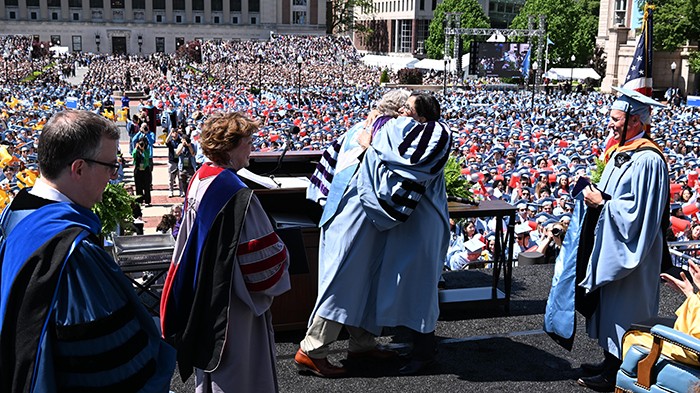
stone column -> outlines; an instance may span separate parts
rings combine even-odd
[[[39,19],[42,20],[49,20],[48,5],[47,0],[40,0],[40,10]]]
[[[605,52],[607,56],[607,61],[606,74],[601,84],[601,92],[612,92],[611,86],[619,86],[620,82],[619,68],[620,54],[620,45],[626,44],[630,28],[626,27],[614,27],[609,29],[609,34],[605,49]],[[626,70],[625,74],[620,78],[624,79],[626,75]]]

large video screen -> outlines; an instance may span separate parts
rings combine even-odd
[[[526,55],[530,47],[530,43],[508,43],[486,42],[474,42],[472,49],[472,60],[471,64],[476,68],[469,71],[481,77],[522,77],[522,70]]]

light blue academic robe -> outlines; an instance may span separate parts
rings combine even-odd
[[[375,335],[380,334],[382,326],[396,326],[401,320],[394,318],[396,312],[413,320],[402,324],[421,331],[425,326],[434,328],[437,305],[437,284],[446,252],[449,231],[443,171],[449,147],[449,135],[445,126],[434,123],[425,127],[409,118],[400,118],[386,123],[377,133],[356,173],[347,180],[336,171],[333,183],[340,179],[347,184],[338,203],[333,202],[336,189],[331,186],[322,221],[319,257],[319,294],[309,324],[316,315],[347,325],[360,327]],[[414,303],[402,304],[398,298],[407,290],[411,297],[421,297]],[[397,256],[409,253],[407,245],[424,244],[429,246],[411,250],[411,257],[396,261]],[[404,223],[388,215],[384,209],[389,207],[408,220]],[[416,131],[410,136],[416,140],[399,149],[405,136],[416,127]],[[415,181],[415,187],[426,191],[406,193],[405,188],[410,181]],[[397,205],[394,200],[402,200],[401,195],[413,201],[407,206]],[[388,306],[393,311],[381,323],[377,320]],[[433,138],[421,138],[423,127],[437,135]],[[407,268],[405,279],[396,281],[395,275]],[[407,233],[389,229],[403,227]],[[415,154],[418,143],[422,143],[419,153]],[[429,228],[437,220],[440,224],[435,228]],[[419,259],[421,266],[414,266]],[[421,232],[427,232],[423,238]]]
[[[384,245],[384,235],[370,224],[360,202],[356,186],[359,157],[363,151],[357,142],[357,136],[364,128],[364,123],[358,123],[326,150],[307,190],[307,198],[324,204],[324,211],[320,222],[318,298],[309,320],[309,326],[316,315],[334,321],[351,326],[360,327],[375,335],[381,334],[381,327],[377,325],[374,316],[374,302],[378,276],[377,273]]]
[[[421,333],[433,332],[439,315],[438,285],[449,242],[449,225],[444,172],[444,166],[449,154],[450,138],[449,127],[439,122],[420,124],[409,118],[400,118],[389,121],[375,138],[360,166],[357,183],[362,206],[375,229],[385,235],[383,247],[379,272],[379,286],[376,292],[376,322],[381,326],[405,326]]]
[[[600,288],[600,299],[598,309],[587,322],[588,335],[592,338],[596,338],[603,349],[621,358],[622,337],[631,324],[657,316],[659,299],[659,277],[664,245],[661,222],[668,198],[669,177],[665,161],[654,151],[631,152],[631,160],[617,168],[615,164],[615,154],[606,166],[599,183],[602,190],[613,197],[603,207],[595,231],[595,241],[585,277],[579,285],[590,291]]]
[[[668,198],[668,173],[666,164],[658,153],[647,151],[627,152],[632,158],[618,168],[615,164],[616,153],[607,164],[598,185],[601,190],[612,197],[602,208],[595,230],[595,238],[585,277],[578,284],[588,292],[598,289],[600,297],[598,307],[586,324],[589,337],[597,339],[601,348],[621,358],[622,336],[632,323],[643,321],[657,315],[659,296],[659,276],[663,252],[663,234],[661,222]],[[574,289],[570,285],[575,278],[579,225],[586,209],[582,202],[578,202],[560,255],[557,260],[552,288],[545,313],[545,331],[555,333],[563,337],[570,337],[574,326],[573,299]]]

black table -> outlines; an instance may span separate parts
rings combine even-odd
[[[514,232],[516,208],[501,200],[483,201],[477,206],[453,202],[448,203],[449,214],[452,219],[496,217],[496,223],[492,283],[491,287],[484,287],[449,289],[442,289],[439,294],[439,300],[441,304],[452,304],[465,302],[484,301],[492,302],[503,305],[506,312],[509,312],[509,304],[511,292],[512,276],[512,259],[514,239]],[[502,292],[498,287],[500,280],[501,272],[503,272],[504,287]],[[503,231],[503,221],[505,217],[509,217],[507,231]]]

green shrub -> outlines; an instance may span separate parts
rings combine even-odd
[[[380,79],[380,84],[383,83],[389,83],[390,81],[389,74],[387,69],[384,69],[381,74]]]

